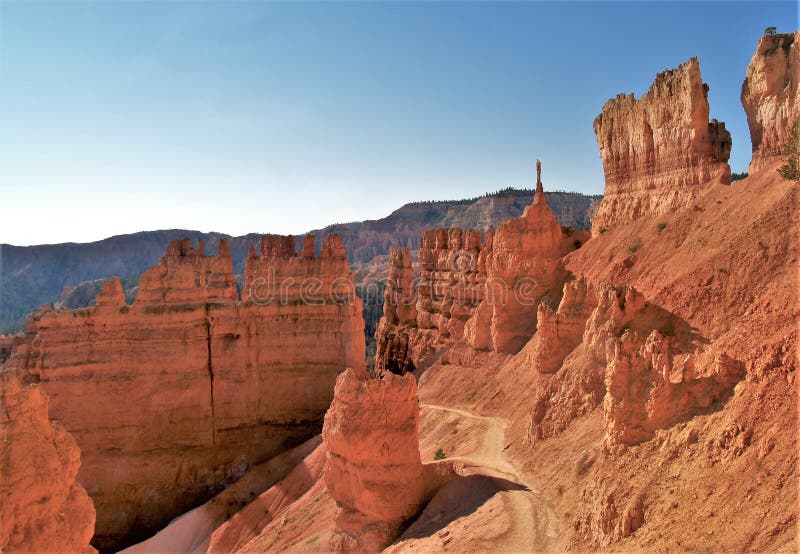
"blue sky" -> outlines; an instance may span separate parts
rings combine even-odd
[[[0,243],[27,244],[95,240],[115,234],[163,228],[188,228],[237,234],[252,232],[298,233],[334,222],[380,218],[408,201],[470,197],[508,186],[533,186],[535,158],[542,159],[545,187],[600,194],[604,180],[591,123],[607,99],[621,92],[645,93],[656,73],[697,55],[710,92],[711,116],[726,122],[733,137],[732,170],[745,171],[750,159],[749,133],[739,97],[745,70],[764,28],[772,24],[785,33],[798,28],[795,3],[690,2],[465,4],[202,2],[0,2]]]

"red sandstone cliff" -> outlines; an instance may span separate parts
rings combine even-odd
[[[95,544],[105,549],[122,546],[155,531],[177,515],[207,499],[243,475],[249,466],[263,461],[319,432],[339,372],[346,366],[364,367],[364,341],[360,302],[354,293],[349,267],[338,237],[332,236],[323,243],[321,257],[313,257],[313,238],[309,239],[312,254],[296,255],[291,239],[263,238],[260,257],[253,254],[247,261],[244,301],[239,301],[233,279],[230,253],[223,240],[217,256],[206,256],[201,245],[196,250],[186,241],[174,241],[159,265],[148,270],[140,279],[140,290],[134,305],[126,306],[118,279],[107,282],[92,308],[71,311],[39,313],[28,322],[28,343],[17,348],[10,363],[37,381],[50,398],[51,415],[63,422],[81,448],[83,458],[79,477],[98,508]],[[292,248],[272,248],[277,243],[292,243]]]
[[[95,510],[85,490],[76,480],[80,463],[80,452],[73,438],[61,424],[49,421],[47,399],[36,384],[24,384],[15,372],[0,368],[0,515],[0,550],[4,552],[44,552],[61,553],[94,552],[89,544],[94,528]]]
[[[694,198],[713,183],[730,184],[730,169],[727,163],[732,143],[723,123],[709,119],[708,88],[702,81],[698,59],[692,58],[675,69],[659,73],[647,93],[638,100],[632,95],[621,94],[607,102],[593,123],[605,174],[605,194],[593,218],[592,229],[595,236],[600,230],[624,224],[644,216],[657,216],[691,205]]]
[[[787,34],[765,35],[760,39],[755,53],[748,67],[741,93],[741,100],[746,113],[750,130],[753,154],[749,172],[755,172],[777,159],[781,159],[785,154],[784,150],[791,130],[800,115],[800,31]]]

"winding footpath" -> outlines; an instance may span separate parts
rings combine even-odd
[[[473,473],[501,478],[522,485],[522,489],[505,491],[513,523],[507,538],[511,550],[521,552],[555,552],[564,550],[559,540],[558,521],[556,515],[539,493],[525,481],[524,476],[505,457],[505,431],[509,422],[502,418],[481,416],[465,410],[437,405],[421,404],[420,409],[443,411],[465,418],[483,421],[487,426],[477,451],[469,456],[460,458]]]

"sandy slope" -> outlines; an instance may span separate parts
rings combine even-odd
[[[219,526],[230,526],[228,520],[242,508],[258,498],[262,492],[277,484],[281,484],[321,443],[321,437],[316,436],[297,447],[253,468],[241,479],[208,502],[176,518],[154,536],[121,552],[125,554],[178,553],[203,553],[207,551],[212,534]]]

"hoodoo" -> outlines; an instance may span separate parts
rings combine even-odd
[[[422,465],[419,448],[419,411],[416,380],[412,374],[398,375],[388,372],[368,374],[348,368],[337,380],[333,402],[325,417],[323,437],[327,450],[327,464],[324,475],[328,492],[340,508],[331,547],[338,552],[379,552],[396,537],[402,524],[420,511],[440,481],[431,465]]]
[[[773,162],[781,159],[785,154],[785,147],[793,127],[800,116],[800,31],[787,34],[765,35],[760,39],[755,53],[752,58],[742,87],[741,98],[747,117],[750,130],[753,154],[749,170],[752,173]]]
[[[206,256],[202,243],[195,249],[188,240],[173,241],[159,264],[143,273],[135,304],[126,306],[118,280],[107,281],[94,307],[71,311],[43,311],[30,318],[27,343],[17,347],[9,363],[37,382],[50,399],[50,414],[71,432],[83,452],[79,478],[97,507],[97,525],[94,544],[103,549],[117,548],[144,538],[174,517],[203,502],[243,475],[251,467],[318,433],[332,395],[336,376],[346,367],[363,367],[365,352],[361,303],[354,293],[350,271],[339,237],[332,235],[323,243],[321,257],[310,256],[314,245],[309,241],[302,257],[295,252],[292,237],[263,237],[260,256],[252,255],[246,261],[243,301],[238,300],[228,245],[222,240],[217,256]]]
[[[594,236],[604,229],[631,222],[644,216],[656,216],[691,205],[695,197],[714,183],[730,184],[730,169],[727,163],[732,144],[730,135],[721,121],[709,120],[708,87],[702,80],[698,59],[692,58],[675,69],[659,73],[647,93],[638,100],[632,95],[621,94],[607,102],[593,123],[605,174],[605,189],[604,196],[593,218],[592,227]]]

